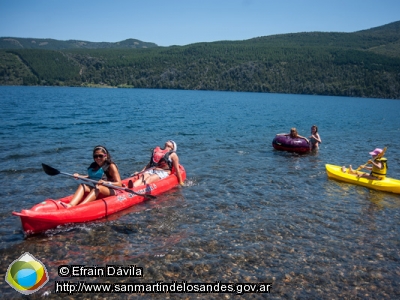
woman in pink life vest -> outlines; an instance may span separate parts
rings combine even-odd
[[[184,184],[180,173],[179,164],[179,158],[177,154],[176,155],[177,146],[175,142],[170,140],[165,143],[165,147],[162,149],[158,146],[154,149],[149,163],[139,172],[134,174],[143,173],[143,174],[139,179],[135,181],[133,185],[134,187],[149,184],[155,182],[159,180],[167,177],[172,171],[176,173],[180,185]]]

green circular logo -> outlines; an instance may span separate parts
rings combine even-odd
[[[17,291],[23,294],[27,295],[31,294],[35,292],[44,286],[49,280],[48,274],[46,269],[44,265],[38,260],[29,253],[27,252],[20,257],[11,264],[10,265],[7,271],[5,281],[12,287]]]

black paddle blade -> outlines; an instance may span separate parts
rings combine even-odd
[[[45,173],[48,175],[52,176],[60,174],[60,171],[54,168],[52,168],[52,167],[42,163],[42,167]]]

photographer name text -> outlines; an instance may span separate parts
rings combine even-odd
[[[63,265],[58,267],[58,273],[60,277],[143,277],[143,268],[139,267],[135,265],[124,266],[116,265],[106,265],[105,267],[97,266],[73,265]]]

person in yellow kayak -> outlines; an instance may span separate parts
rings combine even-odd
[[[120,175],[117,166],[113,161],[109,152],[104,146],[99,145],[94,148],[93,153],[93,158],[94,162],[88,167],[88,175],[84,176],[74,173],[75,178],[83,177],[99,181],[94,187],[86,184],[80,184],[69,204],[64,204],[66,208],[94,201],[100,197],[104,197],[112,195],[115,195],[116,191],[101,184],[104,183],[102,182],[122,187]]]
[[[351,164],[347,170],[344,165],[342,168],[342,172],[351,174],[360,177],[375,180],[381,180],[385,178],[387,173],[387,159],[383,157],[384,152],[381,148],[376,148],[375,150],[369,153],[372,157],[365,165],[362,165],[356,170],[353,170]],[[363,173],[359,174],[357,170],[362,169],[371,170],[370,174]],[[367,164],[371,164],[373,166],[367,166]]]
[[[154,149],[149,163],[143,168],[141,172],[137,172],[134,174],[144,173],[133,183],[133,187],[149,184],[165,178],[175,171],[180,185],[184,185],[180,172],[179,165],[179,158],[176,153],[177,149],[177,145],[174,141],[170,140],[165,143],[165,145],[163,149],[158,146]]]

